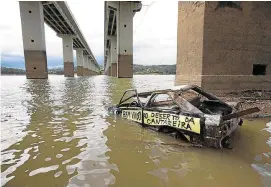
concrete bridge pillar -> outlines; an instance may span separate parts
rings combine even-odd
[[[116,36],[112,36],[111,39],[111,55],[110,53],[111,57],[111,76],[116,77],[117,77],[117,59],[118,61],[117,56],[118,58],[117,53],[117,38]]]
[[[95,75],[99,75],[99,68],[95,66],[94,67]]]
[[[92,76],[93,74],[92,69],[93,67],[92,62],[92,58],[90,55],[88,60],[89,62],[89,67],[88,68],[89,72],[89,76]]]
[[[92,76],[93,75],[92,70],[92,58],[90,55],[88,60],[89,60],[88,72],[89,70],[89,76]]]
[[[90,76],[89,71],[89,55],[87,58],[86,71],[86,76]]]
[[[268,2],[258,2],[254,1],[250,2],[224,1],[219,2],[214,1],[210,2],[179,2],[178,7],[177,61],[176,68],[176,85],[183,84],[197,84],[208,90],[238,91],[242,90],[259,89],[264,89],[271,90],[271,18],[271,4]]]
[[[31,2],[27,1],[19,1],[21,21],[24,52],[25,63],[26,73],[26,77],[29,79],[44,79],[48,78],[47,61],[46,52],[45,37],[44,24],[44,20],[43,7],[40,1],[35,1]]]
[[[83,76],[87,76],[88,72],[88,66],[87,68],[88,60],[88,56],[87,55],[83,55],[84,60],[83,69]]]
[[[107,65],[108,63],[108,74],[107,72],[108,76],[111,76],[111,61],[112,63],[111,58],[111,54],[110,56],[111,52],[111,48],[108,52],[109,55],[108,56]]]
[[[95,63],[93,59],[91,61],[91,73],[92,75],[96,75],[95,67]]]
[[[111,66],[107,63],[105,70],[105,75],[110,76],[109,71],[109,67]]]
[[[111,65],[108,69],[108,76],[111,76]]]
[[[132,78],[133,76],[133,17],[135,13],[134,11],[133,13],[134,7],[134,3],[132,2],[119,2],[119,9],[117,12],[117,56],[118,60],[117,67],[118,71],[117,72],[117,76],[120,78]]]
[[[62,38],[63,53],[64,67],[64,76],[67,77],[74,77],[74,70],[73,53],[73,35],[57,35]]]
[[[83,51],[85,49],[78,48],[76,49],[76,53],[77,69],[77,76],[83,76],[83,66],[84,62]]]

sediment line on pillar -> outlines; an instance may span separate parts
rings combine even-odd
[[[29,79],[47,79],[48,77],[47,60],[46,51],[44,50],[24,50],[25,63],[26,73],[26,77]]]
[[[83,76],[87,76],[87,71],[88,69],[87,68],[83,68]]]
[[[74,77],[74,63],[72,62],[64,62],[64,76],[67,77]]]
[[[118,62],[117,66],[118,72],[118,78],[132,78],[133,76],[133,55],[118,55]]]
[[[77,66],[77,76],[83,76],[83,67],[81,66]]]
[[[111,66],[111,76],[116,77],[117,77],[117,63],[112,63]]]

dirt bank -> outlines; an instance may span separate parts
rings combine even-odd
[[[248,91],[237,92],[223,93],[215,93],[218,97],[224,101],[237,102],[242,102],[242,107],[245,109],[253,107],[257,107],[261,110],[260,112],[245,116],[247,117],[245,118],[252,118],[267,117],[271,117],[271,91],[261,91],[257,90],[251,91],[252,90]]]

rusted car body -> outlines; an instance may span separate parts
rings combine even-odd
[[[218,148],[228,147],[230,138],[233,132],[237,127],[242,125],[242,121],[241,116],[259,111],[259,108],[253,108],[241,111],[241,103],[227,103],[222,101],[215,96],[203,90],[199,87],[195,85],[186,85],[175,89],[157,90],[155,91],[138,93],[135,89],[126,90],[117,105],[109,108],[109,111],[126,119],[139,123],[144,127],[148,127],[161,132],[168,133],[177,137],[182,137],[195,144],[205,145]]]

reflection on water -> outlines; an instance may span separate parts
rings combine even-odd
[[[264,186],[271,186],[271,168],[271,124],[266,124],[271,119],[246,120],[243,126],[236,131],[234,138],[234,150],[225,149],[221,150],[206,148],[187,148],[170,145],[162,145],[161,142],[173,143],[177,141],[166,135],[142,128],[136,124],[108,115],[107,107],[118,102],[125,89],[136,88],[140,91],[169,88],[174,85],[174,76],[136,76],[132,79],[118,79],[105,76],[74,78],[65,78],[61,76],[50,76],[48,80],[28,80],[23,76],[1,76],[1,177],[3,186],[106,186],[110,185],[117,186],[217,186]]]

